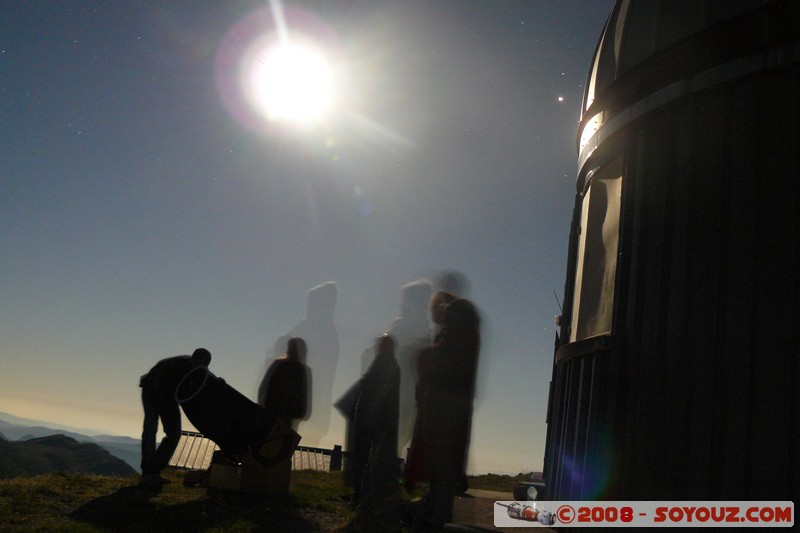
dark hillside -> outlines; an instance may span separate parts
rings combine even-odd
[[[29,474],[25,466],[25,461],[22,454],[13,443],[4,438],[0,438],[0,479],[6,479]]]
[[[37,438],[55,435],[64,435],[72,438],[81,443],[95,443],[107,450],[114,456],[121,459],[138,471],[141,458],[140,443],[139,439],[124,436],[98,435],[91,436],[66,429],[59,429],[42,425],[49,423],[17,418],[4,413],[0,413],[0,437],[10,441],[26,441]]]
[[[125,462],[115,457],[97,444],[89,443],[80,443],[72,438],[61,434],[21,441],[11,442],[0,439],[0,477],[5,479],[18,476],[27,476],[53,472],[77,472],[108,476],[131,476],[136,474],[135,470]]]

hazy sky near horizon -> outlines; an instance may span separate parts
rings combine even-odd
[[[205,346],[213,353],[212,371],[254,400],[268,348],[305,316],[307,290],[331,280],[340,287],[336,315],[341,355],[333,393],[342,393],[360,374],[360,354],[397,316],[401,285],[451,268],[464,274],[484,320],[483,393],[474,418],[471,466],[476,471],[514,472],[541,469],[557,307],[554,291],[562,298],[576,166],[576,132],[582,94],[592,55],[613,0],[474,1],[470,0],[283,2],[289,29],[321,41],[340,78],[341,96],[331,116],[315,128],[291,135],[268,126],[238,95],[238,66],[253,54],[254,19],[270,34],[267,1],[172,1],[3,2],[0,6],[0,294],[0,412],[139,437],[142,428],[138,378],[160,359]],[[327,444],[342,443],[342,418],[334,413]]]

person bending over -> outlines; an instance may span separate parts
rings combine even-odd
[[[159,486],[167,482],[160,474],[167,465],[178,444],[181,433],[181,417],[179,405],[176,396],[176,390],[182,379],[192,370],[199,366],[207,367],[211,359],[211,353],[206,348],[197,348],[191,356],[185,355],[166,358],[160,361],[147,373],[140,378],[140,383],[144,413],[143,429],[141,443],[141,466],[142,474],[140,485],[147,486]],[[160,444],[156,445],[156,436],[160,419],[165,435]]]

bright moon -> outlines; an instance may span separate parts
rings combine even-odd
[[[305,125],[316,122],[331,110],[333,98],[333,77],[330,65],[325,60],[321,53],[311,47],[283,42],[264,49],[258,56],[258,60],[253,64],[251,96],[255,104],[266,116],[268,120]]]

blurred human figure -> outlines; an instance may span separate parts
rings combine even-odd
[[[389,332],[397,341],[397,358],[400,369],[400,393],[398,443],[401,454],[405,456],[405,450],[411,438],[413,425],[415,406],[414,392],[418,378],[417,373],[417,359],[422,350],[430,346],[431,332],[427,308],[432,292],[431,283],[427,280],[420,280],[404,285],[401,289],[401,298],[399,314],[391,326]]]
[[[305,341],[298,337],[293,337],[288,341],[285,355],[274,360],[266,372],[259,388],[258,395],[258,404],[277,416],[296,431],[299,425],[299,420],[306,420],[309,414],[308,403],[308,397],[312,378],[309,367],[305,364],[307,349]]]
[[[471,284],[467,276],[461,272],[454,270],[446,270],[438,273],[435,277],[434,287],[437,292],[447,292],[460,297],[469,298]]]
[[[408,455],[404,473],[404,481],[407,488],[412,491],[418,481],[426,481],[430,480],[428,464],[430,457],[429,445],[423,432],[424,420],[428,414],[421,401],[426,395],[429,379],[429,371],[434,349],[441,336],[446,306],[457,298],[454,294],[447,291],[438,291],[430,300],[428,307],[431,318],[436,327],[434,334],[433,343],[429,343],[419,351],[415,358],[415,374],[416,378],[415,395],[415,401],[416,407],[411,444]]]
[[[276,355],[282,353],[290,338],[299,337],[305,340],[311,359],[306,363],[313,375],[313,381],[310,385],[310,411],[308,420],[303,424],[303,443],[309,446],[318,446],[322,438],[327,434],[332,406],[332,389],[339,358],[339,344],[337,330],[333,320],[338,294],[336,282],[326,282],[311,289],[308,293],[306,317],[287,334],[278,339],[270,353]]]
[[[434,337],[435,342],[439,336],[444,325],[446,307],[452,302],[459,298],[456,294],[449,291],[438,291],[431,299],[429,306],[431,317],[431,319],[437,327]]]
[[[375,357],[367,371],[360,379],[351,427],[352,435],[350,442],[352,452],[345,475],[346,481],[354,487],[354,503],[357,507],[354,521],[366,527],[370,523],[377,527],[383,517],[391,516],[391,498],[396,496],[399,488],[399,464],[397,454],[397,444],[399,405],[400,371],[395,354],[395,339],[386,333],[376,340]]]
[[[176,391],[182,379],[193,369],[200,366],[207,367],[211,359],[211,353],[204,348],[197,348],[191,356],[184,355],[167,358],[160,361],[147,373],[140,378],[140,383],[144,417],[141,444],[141,463],[142,475],[140,484],[146,486],[159,486],[167,481],[159,475],[167,465],[178,444],[181,433],[181,414],[176,395]],[[155,442],[160,418],[165,436],[157,447]]]
[[[480,322],[477,310],[469,300],[458,298],[445,305],[431,308],[436,320],[441,320],[442,326],[431,349],[418,397],[418,416],[412,448],[413,454],[418,432],[424,449],[422,468],[414,473],[421,479],[428,479],[430,483],[429,497],[412,507],[412,514],[418,524],[440,527],[452,519],[453,500],[458,485],[463,481],[470,439],[474,392],[480,345]]]

